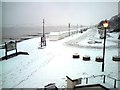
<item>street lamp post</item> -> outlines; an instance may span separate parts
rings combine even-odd
[[[69,30],[69,37],[70,35],[70,23],[68,24]]]
[[[43,21],[43,38],[44,46],[46,46],[46,40],[44,27],[44,18]]]
[[[44,18],[43,20],[43,34],[41,38],[41,47],[46,46],[46,40],[44,28]]]
[[[78,27],[78,23],[77,26],[77,34],[79,32]]]
[[[43,37],[45,37],[44,28],[44,18],[43,21]]]
[[[106,36],[106,29],[107,29],[109,24],[107,20],[106,19],[103,23],[103,26],[105,30],[104,33],[104,38],[103,51],[103,59],[102,68],[102,72],[104,72],[104,66],[105,54],[105,48]]]

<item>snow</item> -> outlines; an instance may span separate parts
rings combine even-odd
[[[109,47],[106,49],[105,60],[105,73],[101,72],[101,68],[102,64],[101,62],[96,62],[95,59],[98,56],[102,56],[102,48],[98,48],[103,46],[100,46],[104,43],[98,44],[88,44],[87,42],[92,35],[96,41],[97,36],[98,37],[97,31],[94,27],[94,29],[90,29],[82,33],[77,33],[79,34],[72,35],[61,40],[55,41],[49,41],[49,38],[47,38],[47,46],[43,49],[38,49],[39,44],[40,40],[40,37],[35,38],[23,41],[18,43],[18,51],[24,51],[29,53],[29,55],[20,55],[10,59],[6,60],[0,62],[0,66],[2,67],[2,71],[0,74],[0,87],[7,88],[44,88],[44,86],[50,83],[55,83],[57,87],[61,88],[65,88],[67,83],[66,82],[66,76],[68,76],[73,79],[90,76],[104,74],[109,75],[115,78],[118,78],[118,66],[119,62],[116,62],[112,61],[112,56],[118,55],[118,49],[116,45],[117,43],[117,33],[113,33],[109,34],[113,37],[107,38],[107,42],[106,47]],[[91,59],[90,61],[83,61],[82,58],[84,55],[88,55],[92,58]],[[78,59],[74,59],[73,60],[72,55],[76,53],[80,54],[80,58]],[[100,79],[95,79],[95,81],[94,78],[89,82],[98,82],[98,84]],[[108,80],[109,85],[107,86],[113,88],[113,83],[109,82],[111,80]],[[0,50],[0,54],[4,57],[4,50]],[[14,52],[16,51],[10,51],[9,54]],[[108,48],[112,46],[114,47],[112,48]],[[98,47],[97,48],[93,48],[96,47]]]
[[[72,46],[82,47],[89,48],[97,48],[98,50],[98,48],[102,49],[103,47],[103,43],[104,43],[103,39],[99,39],[99,34],[98,36],[97,30],[93,29],[89,29],[89,31],[88,31],[84,34],[80,36],[76,39],[73,39],[66,43]],[[118,43],[117,38],[118,34],[113,34],[112,33],[113,37],[106,38],[108,39],[106,42],[106,48],[113,48],[118,46]],[[102,43],[89,44],[88,42],[90,41],[94,43],[95,41],[100,42]]]
[[[59,32],[50,32],[50,35],[59,35],[61,33]]]

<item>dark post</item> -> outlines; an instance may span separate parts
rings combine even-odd
[[[86,78],[86,84],[88,84],[88,78]]]
[[[41,47],[44,46],[46,46],[46,41],[44,28],[44,18],[43,21],[43,34],[41,38]]]
[[[44,18],[43,21],[43,43],[45,47],[46,45],[46,40],[44,27]]]
[[[5,41],[5,55],[7,61],[7,45]]]
[[[116,88],[116,78],[114,81],[114,88]]]
[[[70,23],[68,24],[69,30],[69,37],[70,35]]]
[[[16,54],[17,56],[17,41],[15,41],[15,46]]]
[[[106,29],[107,29],[109,24],[107,20],[105,20],[103,24],[104,30],[105,28],[104,34],[104,38],[103,51],[103,59],[102,68],[102,72],[104,72],[104,68],[105,64],[104,66],[105,54],[105,48],[106,36]]]
[[[103,78],[103,83],[105,83],[105,74]]]
[[[78,29],[78,23],[77,26],[77,34],[79,32]]]
[[[44,33],[45,35],[44,30],[44,18],[43,20],[43,37],[45,37],[45,36]]]
[[[103,59],[102,68],[102,72],[104,72],[104,66],[105,54],[105,48],[106,36],[106,27],[104,33],[104,38],[103,51]]]
[[[42,42],[43,44],[42,40],[42,36],[41,39],[41,44],[40,44],[42,48]]]

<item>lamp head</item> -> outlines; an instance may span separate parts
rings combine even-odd
[[[106,28],[108,28],[109,24],[107,20],[106,19],[103,23],[103,27]]]

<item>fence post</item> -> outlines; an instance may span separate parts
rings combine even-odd
[[[5,41],[5,55],[7,61],[7,45]]]
[[[42,46],[42,36],[41,38],[41,48]]]
[[[88,84],[88,78],[86,78],[86,84]]]
[[[17,41],[15,41],[15,46],[16,54],[17,56]]]
[[[105,83],[105,76],[104,74],[103,83]]]
[[[116,78],[114,81],[114,88],[116,88]]]

